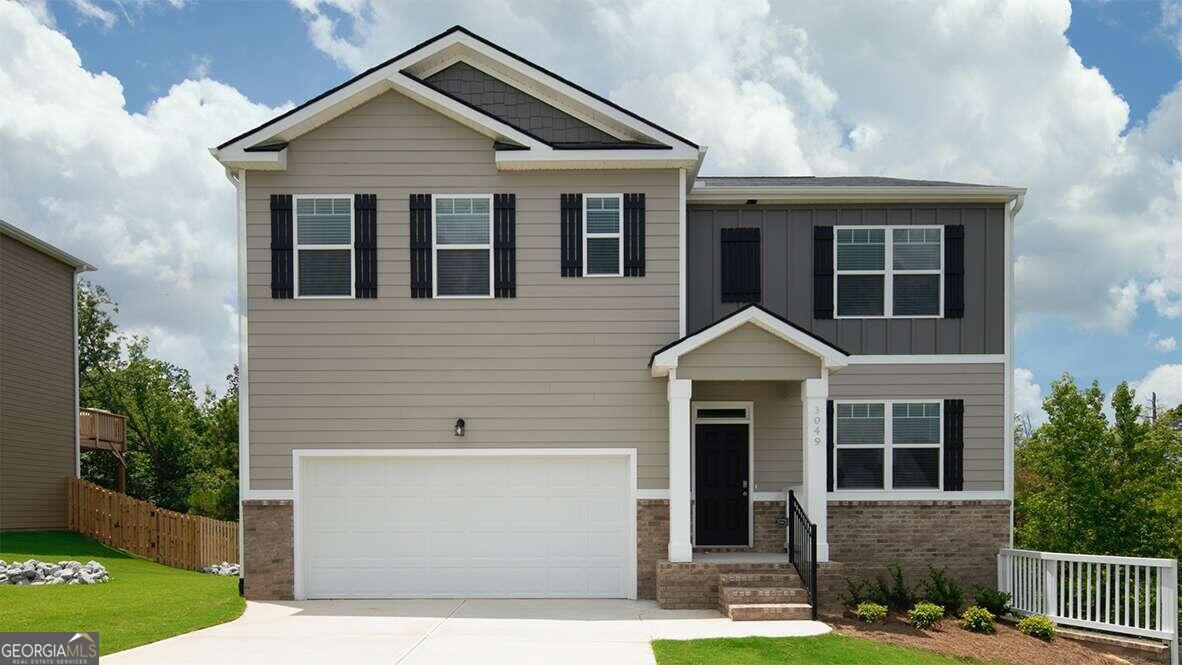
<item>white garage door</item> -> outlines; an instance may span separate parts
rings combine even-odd
[[[300,524],[298,570],[302,570],[302,596],[309,598],[379,597],[625,597],[634,595],[631,477],[629,458],[621,455],[555,456],[484,455],[476,456],[302,457],[298,508]]]

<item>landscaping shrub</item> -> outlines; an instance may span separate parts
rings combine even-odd
[[[863,602],[856,607],[853,612],[855,617],[867,623],[882,623],[885,619],[888,611],[886,606],[880,604],[868,602]]]
[[[985,608],[995,616],[1003,616],[1009,613],[1010,609],[1010,602],[1012,597],[1010,593],[999,591],[979,585],[975,587],[975,604],[980,607]]]
[[[906,584],[902,570],[897,564],[892,564],[889,568],[891,579],[889,584],[879,575],[870,586],[869,594],[872,601],[886,606],[891,609],[901,613],[907,612],[919,599],[913,589]]]
[[[1048,617],[1040,615],[1032,615],[1023,618],[1018,622],[1017,627],[1021,632],[1044,641],[1050,641],[1055,636],[1055,627],[1052,621]]]
[[[955,616],[959,614],[964,605],[964,591],[956,582],[948,577],[944,568],[939,569],[929,566],[929,578],[924,584],[924,595],[925,599],[936,605],[940,606],[950,615]]]
[[[908,619],[913,627],[921,629],[927,629],[935,625],[945,615],[945,608],[939,605],[929,602],[920,602],[907,612]]]
[[[995,628],[994,624],[995,618],[993,613],[983,607],[973,606],[965,610],[962,616],[960,623],[961,627],[972,632],[983,633],[995,633]]]
[[[869,583],[865,580],[861,580],[853,578],[846,578],[847,591],[843,599],[843,604],[852,609],[863,603],[871,600],[869,593]]]

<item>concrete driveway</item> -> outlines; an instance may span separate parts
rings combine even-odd
[[[538,665],[597,663],[614,665],[653,664],[650,640],[751,636],[807,636],[830,632],[826,624],[806,621],[733,622],[710,610],[668,611],[649,601],[603,600],[343,600],[269,603],[249,602],[244,616],[235,621],[150,644],[102,658],[104,665],[210,665],[314,664],[343,665],[428,665],[459,663]]]

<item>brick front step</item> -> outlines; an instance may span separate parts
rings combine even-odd
[[[739,587],[723,586],[720,590],[720,599],[723,607],[740,604],[780,604],[787,603],[792,604],[809,602],[807,593],[804,588],[782,587]]]
[[[800,588],[804,586],[795,571],[776,570],[774,571],[759,571],[735,573],[720,573],[719,578],[719,586],[732,587],[777,587]]]
[[[727,614],[731,620],[736,621],[796,620],[811,620],[811,606],[805,603],[758,603],[756,604],[732,604],[727,607]]]

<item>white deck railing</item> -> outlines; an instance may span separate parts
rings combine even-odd
[[[1178,590],[1177,561],[1168,559],[1053,553],[1003,548],[998,554],[998,589],[1012,594],[1011,604],[1014,614],[1043,614],[1057,624],[1170,641],[1171,646],[1171,665],[1178,665]]]

